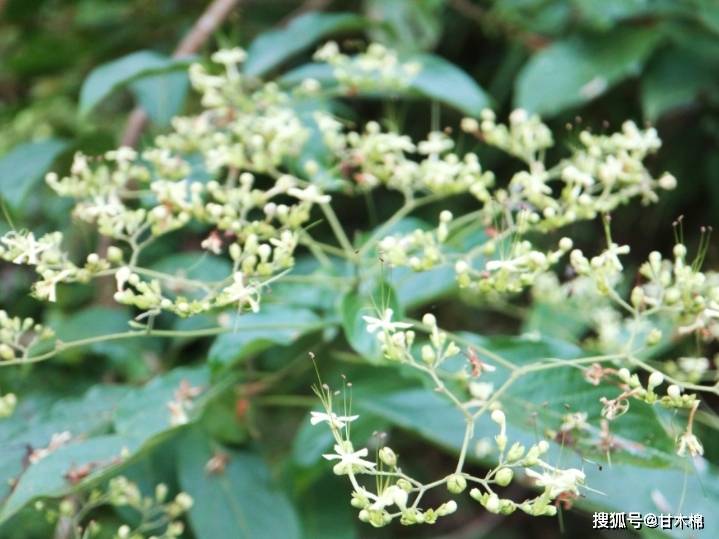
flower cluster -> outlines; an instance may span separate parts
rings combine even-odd
[[[94,489],[85,497],[79,500],[75,498],[68,498],[60,502],[57,507],[48,507],[44,501],[36,502],[35,509],[44,513],[48,521],[54,522],[61,518],[69,521],[73,534],[84,538],[103,537],[111,537],[115,539],[176,539],[183,535],[185,527],[180,517],[192,507],[193,501],[189,495],[183,492],[168,500],[168,487],[164,484],[158,484],[152,496],[144,496],[137,485],[121,475],[109,480],[106,489]],[[131,509],[140,516],[139,523],[133,526],[125,524],[108,529],[109,525],[93,520],[86,521],[89,514],[105,506]]]
[[[218,51],[212,59],[224,69],[215,74],[201,65],[193,65],[190,76],[207,109],[196,116],[174,118],[174,132],[157,137],[155,144],[140,152],[125,146],[96,158],[76,153],[69,174],[63,177],[51,172],[46,181],[58,194],[76,199],[73,216],[96,226],[100,234],[114,240],[104,256],[91,252],[82,266],[75,265],[62,247],[62,234],[58,232],[36,238],[32,232],[9,232],[0,239],[0,257],[13,263],[33,266],[41,277],[32,288],[37,298],[56,301],[58,283],[85,282],[95,277],[114,276],[117,281],[116,302],[135,307],[148,317],[166,310],[183,317],[230,305],[258,310],[260,291],[264,281],[294,266],[294,254],[313,207],[331,200],[314,185],[288,173],[285,164],[298,155],[308,136],[295,110],[291,95],[269,82],[257,88],[256,81],[245,80],[238,68],[245,55],[240,49]],[[219,283],[183,282],[191,291],[191,297],[170,294],[177,281],[173,276],[144,271],[139,264],[143,249],[162,235],[198,223],[209,232],[201,246],[214,256],[229,255],[234,271]],[[197,158],[204,158],[204,172],[199,172]]]
[[[402,362],[430,375],[438,391],[446,396],[467,419],[467,429],[456,471],[436,482],[424,484],[404,473],[398,465],[398,456],[392,448],[386,445],[380,448],[374,461],[368,459],[368,448],[356,449],[351,439],[350,424],[360,417],[350,413],[345,393],[343,415],[337,415],[333,408],[335,394],[326,384],[314,389],[326,411],[311,413],[311,424],[326,423],[335,438],[334,453],[323,456],[334,463],[334,474],[348,476],[353,488],[351,504],[360,510],[359,519],[376,527],[385,526],[398,517],[402,525],[433,524],[437,518],[454,512],[457,508],[457,502],[450,499],[436,508],[421,508],[420,503],[426,490],[444,485],[451,495],[465,492],[469,482],[475,485],[468,493],[489,512],[508,515],[518,509],[534,516],[555,515],[558,507],[553,503],[559,498],[576,497],[585,481],[584,472],[573,468],[563,469],[551,465],[541,458],[549,449],[549,443],[543,440],[527,448],[517,441],[509,445],[506,416],[493,396],[493,384],[478,381],[484,372],[493,372],[496,367],[482,361],[471,351],[470,362],[471,372],[462,371],[452,378],[464,383],[469,397],[465,401],[449,389],[442,378],[448,373],[439,368],[449,359],[457,356],[461,350],[448,334],[438,327],[436,318],[431,314],[423,315],[421,328],[428,333],[428,342],[419,347],[419,360],[414,357],[415,334],[410,323],[393,321],[393,310],[385,309],[380,317],[364,316],[368,331],[376,336],[387,360]],[[488,409],[492,410],[491,419],[500,428],[494,439],[499,462],[481,478],[462,471],[467,449],[473,437],[476,420]],[[526,478],[543,491],[535,497],[519,502],[500,497],[495,489],[508,486],[515,478],[515,470],[523,470]],[[361,483],[362,476],[374,476],[378,485],[375,493]]]
[[[462,156],[453,151],[455,142],[442,132],[430,132],[425,140],[415,143],[409,136],[383,130],[376,121],[366,123],[364,131],[344,131],[341,123],[327,113],[317,112],[315,117],[326,144],[334,151],[338,159],[336,166],[341,175],[362,191],[368,191],[381,186],[401,192],[408,200],[419,194],[432,194],[439,196],[469,193],[482,202],[489,199],[489,189],[495,180],[492,172],[482,170],[477,154],[469,153]]]
[[[373,91],[382,90],[389,91],[402,89],[408,86],[421,69],[421,64],[417,62],[401,62],[396,52],[378,43],[371,43],[366,50],[355,55],[350,56],[341,52],[338,43],[331,41],[325,44],[315,52],[314,57],[316,61],[327,63],[332,69],[333,77],[343,91],[350,94],[369,89]],[[312,83],[305,81],[304,86],[310,88],[316,87],[317,83],[311,79]]]
[[[0,310],[0,363],[4,361],[12,361],[26,357],[30,349],[37,343],[42,340],[52,338],[54,334],[52,330],[37,323],[31,318],[10,317],[5,310]]]

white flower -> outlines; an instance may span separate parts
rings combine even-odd
[[[222,291],[223,299],[222,304],[233,303],[238,303],[241,305],[248,304],[253,312],[258,312],[260,307],[259,304],[259,294],[255,286],[244,284],[244,275],[240,272],[236,272],[233,276],[233,283]]]
[[[115,276],[116,281],[117,285],[117,292],[122,292],[126,283],[127,283],[132,273],[131,269],[127,266],[123,266],[116,271]]]
[[[584,483],[585,479],[585,474],[581,471],[575,468],[563,470],[557,470],[547,471],[541,474],[533,470],[529,469],[525,470],[528,476],[534,479],[537,485],[544,488],[551,498],[555,498],[560,494],[564,492],[570,492],[577,495],[579,494],[578,487]]]
[[[335,474],[340,475],[347,474],[353,471],[354,467],[364,470],[375,468],[376,463],[362,459],[367,456],[368,452],[367,448],[363,448],[354,452],[351,442],[344,442],[341,444],[335,444],[334,447],[336,454],[324,454],[323,457],[328,461],[337,460],[341,461],[334,465],[333,470]]]
[[[412,327],[412,324],[401,322],[391,322],[393,314],[393,309],[387,308],[383,313],[381,318],[377,318],[368,316],[363,316],[363,320],[367,323],[367,331],[370,333],[374,333],[379,329],[389,332],[393,332],[399,329],[406,329]]]
[[[337,416],[334,412],[326,413],[314,411],[310,411],[311,415],[310,422],[312,425],[316,425],[322,422],[327,422],[332,428],[341,429],[345,427],[347,423],[349,423],[359,418],[359,415],[345,416]]]
[[[685,432],[679,439],[678,442],[677,455],[681,456],[685,456],[687,452],[693,457],[703,455],[704,451],[702,444],[696,436],[689,432]]]
[[[330,203],[331,197],[328,195],[322,194],[322,192],[318,189],[316,185],[310,185],[304,189],[294,187],[287,190],[288,194],[302,201],[320,204]]]

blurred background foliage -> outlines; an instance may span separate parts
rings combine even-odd
[[[468,88],[455,87],[454,103],[424,100],[382,99],[346,102],[356,123],[383,117],[414,136],[422,136],[433,126],[457,128],[460,117],[477,103],[491,105],[501,117],[517,106],[542,114],[558,135],[560,148],[573,140],[579,128],[605,131],[617,129],[626,118],[656,126],[665,145],[650,168],[671,171],[679,180],[678,188],[650,209],[635,205],[614,215],[615,240],[632,245],[630,259],[635,266],[654,248],[667,252],[674,242],[670,223],[682,214],[690,245],[697,242],[699,226],[715,224],[719,209],[719,3],[714,0],[398,0],[330,1],[242,0],[198,57],[220,46],[238,44],[255,50],[264,77],[287,73],[308,62],[314,44],[333,36],[350,48],[368,39],[383,42],[408,56],[431,52],[457,66],[478,83]],[[47,170],[66,170],[74,150],[98,154],[119,144],[130,110],[140,104],[152,121],[141,137],[144,142],[167,127],[172,115],[199,110],[184,71],[188,61],[170,58],[175,46],[208,5],[200,0],[0,0],[0,188],[4,216],[0,228],[26,227],[38,232],[68,228],[69,201],[51,195],[41,178]],[[261,335],[242,341],[195,341],[166,343],[154,338],[138,342],[108,343],[65,355],[40,370],[0,370],[2,387],[38,389],[30,405],[42,417],[29,442],[77,421],[74,409],[92,410],[87,433],[119,432],[138,437],[162,434],[149,417],[138,427],[122,423],[122,416],[137,419],[110,383],[137,384],[165,371],[171,372],[141,389],[123,387],[123,391],[154,394],[153,400],[137,400],[145,408],[164,401],[182,376],[205,376],[200,372],[171,370],[209,356],[216,366],[256,356],[275,368],[286,357],[312,349],[313,340]],[[315,461],[318,454],[305,428],[293,442],[297,420],[272,406],[244,409],[247,398],[229,392],[208,407],[201,426],[212,438],[233,447],[253,438],[278,468],[298,506],[305,538],[390,537],[392,531],[348,531],[345,526],[355,518],[337,494],[345,491]],[[46,320],[68,339],[125,329],[129,313],[100,304],[92,287],[77,286],[50,310],[28,297],[29,275],[5,265],[0,271],[0,304],[18,314],[30,314]],[[131,467],[128,475],[149,484],[157,477],[167,481],[169,461],[205,460],[212,452],[207,438],[192,432],[158,438]],[[556,523],[517,518],[503,523],[461,511],[446,529],[400,531],[450,539],[482,537],[550,537],[557,533]],[[219,490],[203,493],[213,506],[231,505],[257,481],[267,481],[262,468],[251,464],[261,478],[244,476],[239,463],[255,457],[238,452],[229,476],[232,494]],[[47,526],[22,510],[0,530],[1,538],[47,537]],[[168,268],[188,265],[173,253],[198,250],[197,239],[173,237],[150,255]],[[353,14],[359,18],[330,23],[325,19],[310,19],[302,29],[275,33],[294,17],[310,10]],[[15,435],[27,425],[13,420],[1,426],[4,449],[16,457],[26,451]],[[250,515],[275,507],[285,512],[283,497],[269,490],[255,493]],[[66,240],[79,253],[95,247],[94,231],[76,226]],[[505,178],[516,165],[482,149],[483,165]],[[499,332],[518,329],[512,318],[488,320],[477,314],[477,325]],[[570,232],[587,245],[600,246],[604,240],[593,227],[578,227]],[[575,512],[563,515],[568,532],[587,533],[590,524]],[[271,522],[264,522],[266,537],[294,537],[300,534]],[[49,405],[60,397],[76,398],[99,380],[107,381],[71,405]],[[441,470],[445,458],[439,450],[420,459]],[[172,487],[190,488],[199,479],[185,472]],[[454,305],[448,317],[476,316],[467,306]],[[293,345],[263,360],[268,343]],[[192,523],[207,530],[196,537],[221,537],[211,523]],[[310,377],[303,377],[287,390],[305,394]],[[374,428],[393,422],[380,414],[367,422]],[[392,213],[389,198],[376,203],[380,215]],[[312,306],[334,304],[331,296],[311,298]],[[362,219],[350,204],[342,216],[349,221]],[[719,444],[707,440],[707,453],[719,458]],[[446,70],[430,83],[442,93]],[[396,442],[407,453],[412,454],[412,437]],[[373,377],[361,366],[352,368],[355,378]],[[718,253],[711,247],[707,264],[715,267]],[[286,460],[283,451],[294,443],[295,458]],[[474,149],[474,142],[460,137],[461,148]],[[3,464],[3,477],[13,476],[12,464]],[[127,414],[109,421],[103,412]],[[227,371],[228,388],[238,372]]]

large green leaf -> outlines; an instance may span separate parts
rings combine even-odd
[[[0,197],[12,207],[17,209],[35,185],[44,175],[58,156],[67,148],[67,143],[58,139],[47,139],[42,141],[20,144],[0,159]]]
[[[93,69],[85,80],[81,89],[79,102],[81,113],[85,114],[89,112],[113,91],[141,77],[184,68],[188,65],[188,59],[174,59],[152,51],[144,50],[129,54],[118,59],[107,63]]]
[[[123,435],[146,439],[162,432],[176,428],[177,424],[173,422],[168,403],[176,400],[176,394],[183,388],[192,389],[199,394],[194,399],[190,399],[192,406],[186,411],[189,420],[196,419],[199,415],[199,410],[195,400],[205,393],[208,389],[209,377],[207,369],[203,367],[177,368],[162,376],[156,378],[139,388],[126,390],[125,396],[118,404],[113,419],[113,425],[116,432]]]
[[[353,89],[352,97],[382,98],[395,97],[414,98],[421,97],[437,101],[466,114],[476,116],[486,107],[490,106],[490,98],[478,83],[459,67],[436,55],[430,54],[417,54],[403,57],[402,61],[407,63],[416,62],[421,66],[419,73],[410,80],[405,88],[386,91],[371,91],[364,94]],[[286,86],[296,85],[311,77],[321,83],[324,88],[331,89],[337,85],[331,65],[316,63],[310,63],[298,67],[283,75],[280,80]]]
[[[73,470],[86,469],[96,477],[100,476],[98,472],[111,470],[118,463],[122,462],[124,453],[135,449],[138,442],[120,436],[106,435],[91,438],[62,446],[37,463],[30,465],[20,477],[17,484],[0,511],[0,524],[6,520],[31,501],[41,496],[53,497],[62,496],[76,487],[69,479]]]
[[[592,100],[602,94],[613,85],[627,77],[639,73],[646,59],[662,36],[653,29],[621,28],[605,34],[586,36],[577,35],[556,42],[535,54],[522,69],[516,78],[514,105],[540,114],[551,115]]]
[[[228,367],[252,355],[260,352],[274,345],[289,345],[305,334],[320,329],[321,325],[319,318],[311,311],[307,309],[286,307],[278,305],[265,304],[258,313],[246,313],[234,318],[232,331],[218,336],[213,343],[209,352],[209,363],[213,370],[217,371]]]
[[[196,539],[215,539],[220,538],[253,539],[261,537],[268,539],[299,539],[301,535],[298,518],[286,495],[273,486],[268,468],[258,455],[249,451],[237,451],[215,446],[199,429],[195,429],[184,438],[179,449],[179,477],[181,488],[193,497],[194,504],[189,513],[189,520]],[[216,473],[207,473],[206,464],[215,455],[215,451],[221,451],[227,455],[228,461],[224,469]]]
[[[153,122],[159,126],[168,126],[172,118],[181,112],[189,87],[189,78],[185,71],[178,72],[160,73],[139,78],[129,85],[135,95],[137,100]]]
[[[443,7],[443,0],[417,0],[410,2],[403,0],[365,0],[365,8],[368,18],[379,23],[375,27],[370,29],[370,37],[374,40],[385,44],[392,48],[401,52],[411,52],[429,50],[437,44],[442,31],[442,20],[441,11]]]
[[[248,54],[244,68],[245,73],[254,76],[260,76],[265,74],[293,56],[307,49],[314,43],[335,34],[361,30],[366,26],[367,22],[363,17],[349,13],[329,13],[309,12],[294,19],[284,28],[263,33],[253,41],[248,50]]]
[[[410,57],[411,61],[417,61],[421,66],[421,70],[413,79],[410,84],[410,89],[424,97],[438,101],[469,115],[478,116],[482,110],[490,105],[490,100],[488,96],[478,83],[459,67],[438,56],[429,54],[423,54]]]
[[[641,100],[644,117],[653,122],[663,114],[677,108],[693,104],[702,91],[712,90],[716,96],[719,89],[719,84],[714,74],[719,62],[709,62],[692,51],[684,49],[670,49],[662,52],[652,61],[642,79],[641,86]]]
[[[200,392],[190,399],[187,414],[189,422],[196,419],[203,406],[212,400],[206,398],[208,374],[206,368],[194,369],[177,369],[166,375],[158,378],[141,388],[122,386],[109,386],[91,389],[83,398],[60,400],[46,412],[39,406],[31,416],[26,415],[22,406],[11,419],[0,427],[0,442],[4,456],[0,471],[5,484],[10,480],[16,480],[17,484],[0,507],[0,524],[35,498],[60,496],[111,475],[131,457],[135,457],[181,429],[182,425],[173,423],[168,403],[177,399],[178,390],[197,388]],[[67,431],[71,436],[69,441],[37,462],[30,464],[25,463],[28,448],[37,449],[47,447],[53,435]],[[70,480],[71,472],[84,469],[85,474],[80,482]]]

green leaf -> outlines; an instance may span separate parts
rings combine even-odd
[[[172,118],[181,112],[189,87],[189,80],[187,72],[177,72],[161,73],[140,78],[131,83],[130,87],[141,107],[145,110],[152,121],[159,126],[164,127],[168,126]]]
[[[137,444],[117,435],[107,435],[69,443],[57,449],[38,462],[29,466],[21,476],[15,488],[0,510],[0,523],[4,522],[31,501],[41,496],[55,497],[64,495],[75,487],[67,478],[68,474],[81,467],[88,466],[93,471],[106,470],[122,460],[122,455],[125,450],[133,450]]]
[[[349,13],[329,13],[309,12],[294,19],[284,28],[263,33],[253,41],[248,50],[248,54],[244,67],[244,72],[253,76],[261,76],[275,68],[293,56],[307,49],[314,43],[335,34],[362,30],[367,26],[366,18]]]
[[[427,98],[436,100],[469,115],[478,116],[482,110],[490,105],[490,99],[478,83],[459,67],[436,55],[424,54],[410,57],[409,61],[418,61],[422,68],[410,84],[410,88],[422,96]]]
[[[345,497],[336,495],[347,487],[340,477],[329,475],[324,475],[321,479],[307,487],[298,498],[298,508],[301,516],[304,539],[353,539],[358,537],[356,527],[357,517],[354,510]]]
[[[0,461],[0,501],[10,493],[10,481],[19,477],[23,470],[28,447],[38,448],[47,446],[53,434],[68,431],[74,436],[87,437],[110,432],[112,424],[112,415],[117,404],[124,394],[124,388],[111,386],[101,386],[90,389],[81,398],[66,398],[53,401],[44,394],[30,394],[22,397],[14,414],[0,422],[0,447],[3,457]]]
[[[371,28],[369,34],[373,41],[381,42],[393,49],[402,52],[413,52],[432,49],[437,43],[442,31],[442,0],[417,0],[410,2],[403,0],[365,0],[365,8],[368,18],[379,23],[375,27]]]
[[[367,324],[363,318],[367,316],[377,318],[381,318],[386,309],[393,309],[393,321],[401,320],[402,315],[396,293],[389,283],[381,281],[371,288],[356,289],[345,294],[340,303],[340,315],[345,335],[352,348],[370,362],[379,362],[381,358],[381,350],[376,334],[372,334],[367,331]]]
[[[515,84],[515,105],[539,114],[552,115],[569,108],[581,105],[598,97],[615,84],[629,76],[638,74],[647,58],[661,37],[654,29],[619,28],[606,34],[586,36],[575,36],[556,42],[535,54],[520,71]]]
[[[152,265],[150,269],[168,274],[181,279],[197,280],[207,283],[216,283],[228,278],[232,273],[232,266],[229,260],[201,251],[188,251],[172,254],[161,259]],[[177,282],[178,288],[173,289],[171,293],[193,298],[200,298],[205,292],[201,289],[191,286],[181,286],[182,282]]]
[[[168,403],[176,399],[176,393],[182,387],[201,389],[199,394],[190,399],[191,405],[187,412],[190,421],[196,419],[207,401],[204,394],[207,388],[208,374],[205,368],[190,369],[177,369],[152,381],[141,388],[126,386],[104,386],[93,388],[80,399],[66,399],[59,401],[45,413],[40,406],[36,415],[26,416],[23,399],[15,415],[0,425],[0,446],[3,450],[3,459],[0,468],[4,485],[11,479],[17,479],[17,485],[0,507],[0,522],[5,521],[35,498],[61,496],[113,474],[132,456],[136,457],[182,429],[183,425],[172,424]],[[29,446],[33,449],[47,447],[53,435],[67,430],[72,437],[68,442],[34,464],[25,464]],[[69,471],[87,468],[88,476],[77,484],[67,479]]]
[[[175,396],[180,387],[194,388],[202,395],[207,389],[209,381],[209,374],[206,368],[202,366],[193,368],[177,368],[162,376],[157,377],[140,388],[127,389],[124,398],[118,403],[113,418],[113,425],[116,433],[143,439],[147,439],[157,434],[176,428],[178,424],[173,424],[171,413],[167,403],[176,400]],[[188,419],[197,419],[199,411],[194,404],[200,399],[199,395],[192,399],[193,407],[187,411]]]
[[[234,538],[239,539],[299,539],[301,535],[298,517],[286,496],[272,485],[268,468],[258,455],[249,451],[237,451],[216,447],[196,428],[185,437],[179,449],[179,479],[182,490],[193,496],[194,504],[189,513],[189,520],[196,539]],[[217,448],[228,456],[228,461],[223,471],[211,474],[206,471],[206,464],[214,455]]]
[[[178,69],[183,69],[188,65],[189,59],[174,59],[152,51],[144,50],[129,54],[116,60],[106,63],[92,70],[85,80],[81,89],[79,105],[81,114],[86,114],[115,90],[141,77],[165,72]]]
[[[642,79],[641,92],[641,102],[645,118],[653,122],[665,113],[677,108],[693,104],[701,92],[712,88],[716,94],[719,89],[714,73],[719,62],[709,62],[686,49],[670,49],[663,52],[651,63]]]
[[[0,197],[12,207],[16,209],[20,207],[22,203],[38,181],[43,177],[57,157],[67,148],[67,142],[57,139],[47,139],[42,141],[27,143],[17,146],[0,159]]]
[[[52,319],[52,325],[58,338],[63,341],[67,342],[120,332],[129,331],[128,323],[131,318],[128,310],[123,308],[99,307],[85,308],[68,316],[57,316]]]
[[[412,98],[422,97],[437,101],[466,114],[476,116],[485,108],[490,105],[490,98],[477,82],[459,67],[440,57],[432,54],[419,54],[402,57],[402,63],[417,62],[421,67],[419,73],[409,81],[406,88],[382,92],[359,93],[353,92],[352,97],[383,98],[397,97]],[[306,78],[312,78],[320,82],[325,89],[330,89],[337,84],[332,67],[321,63],[310,63],[298,67],[283,75],[279,80],[284,86],[291,86],[299,84]]]
[[[270,304],[265,304],[258,313],[246,313],[236,317],[233,322],[234,326],[232,331],[221,335],[217,337],[210,348],[208,361],[213,371],[217,371],[228,368],[234,364],[262,351],[274,345],[289,345],[305,334],[320,329],[321,325],[318,317],[310,310]]]

